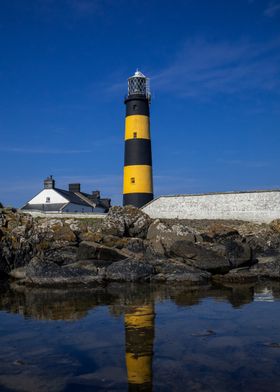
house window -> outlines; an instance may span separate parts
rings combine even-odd
[[[131,177],[130,180],[130,181],[133,185],[135,182],[135,177]]]
[[[50,197],[46,197],[46,203],[50,203]]]
[[[133,132],[133,138],[137,138],[137,132]]]

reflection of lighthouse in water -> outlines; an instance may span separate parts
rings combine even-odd
[[[153,352],[154,330],[154,320],[155,316],[153,303],[148,305],[129,307],[125,314],[126,353],[126,358],[127,374],[129,387],[129,391],[141,391],[152,392],[152,366]]]

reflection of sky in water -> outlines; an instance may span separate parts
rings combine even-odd
[[[127,391],[127,370],[137,380],[145,379],[146,385],[141,390],[151,391],[152,387],[147,378],[152,377],[153,391],[240,391],[271,392],[278,391],[280,387],[280,338],[280,309],[278,300],[280,291],[280,286],[273,282],[269,287],[235,286],[231,287],[200,289],[183,287],[114,285],[105,289],[65,291],[1,289],[0,306],[0,391]],[[148,375],[149,360],[153,362],[153,375]],[[274,298],[274,302],[265,302],[258,300],[265,297]],[[127,354],[134,355],[133,361],[126,359]],[[129,390],[138,390],[132,383]],[[125,366],[131,366],[130,372]],[[154,308],[155,320],[152,313]]]

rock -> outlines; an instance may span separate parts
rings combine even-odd
[[[47,249],[43,252],[44,256],[44,259],[47,260],[53,261],[57,264],[62,265],[72,263],[76,261],[77,261],[77,247],[73,246],[65,246],[57,247],[53,248]]]
[[[150,280],[151,276],[155,273],[154,267],[148,263],[140,261],[127,259],[125,260],[119,261],[112,264],[107,268],[106,275],[106,279],[110,281],[125,281],[132,282],[144,280]]]
[[[43,236],[45,240],[52,238],[53,241],[67,243],[75,243],[77,242],[77,238],[75,234],[71,229],[69,225],[64,222],[60,219],[51,219],[45,218],[41,220],[36,228],[37,232],[41,234],[42,238]]]
[[[194,231],[186,226],[179,224],[168,224],[157,219],[150,226],[147,233],[147,239],[149,242],[152,254],[159,256],[165,255],[169,256],[171,247],[173,243],[179,240],[185,240],[191,242],[196,242],[196,237]]]
[[[151,220],[147,214],[133,206],[127,206],[123,207],[112,207],[103,222],[101,226],[101,232],[107,234],[113,235],[121,237],[123,236],[145,238],[150,224]]]
[[[102,277],[98,276],[95,270],[90,270],[83,268],[67,268],[63,268],[59,266],[53,262],[49,261],[45,261],[35,256],[27,266],[26,271],[26,275],[25,284],[32,284],[44,286],[53,286],[67,284],[65,285],[74,284],[79,284],[99,283],[102,281]]]
[[[178,257],[182,257],[188,264],[200,269],[208,271],[212,273],[225,273],[234,268],[244,265],[248,265],[252,264],[252,255],[251,248],[246,243],[242,243],[239,239],[235,240],[227,240],[224,245],[217,243],[209,244],[211,243],[202,243],[196,244],[186,241],[177,241],[171,246],[170,253]]]
[[[24,279],[26,276],[26,267],[21,267],[11,270],[9,274],[12,278],[17,279]]]
[[[255,272],[251,272],[249,268],[243,267],[245,268],[239,268],[233,269],[226,274],[222,275],[219,274],[212,277],[213,281],[217,282],[226,283],[250,283],[255,282],[258,280],[258,276]]]
[[[271,229],[277,233],[280,233],[280,219],[276,219],[274,220],[270,223],[270,225]]]
[[[118,261],[126,258],[127,256],[119,250],[117,249],[107,247],[103,245],[92,242],[91,242],[84,241],[79,244],[79,247],[77,251],[77,257],[79,260],[94,259],[103,260]]]
[[[139,238],[129,238],[126,243],[126,248],[130,251],[134,253],[140,253],[144,252],[145,248],[145,245],[143,240]]]
[[[201,235],[204,241],[217,242],[215,241],[220,242],[226,239],[231,238],[235,238],[239,236],[239,233],[237,229],[231,226],[226,225],[221,223],[213,223],[208,227],[206,231],[201,233]]]
[[[229,240],[225,242],[225,253],[232,267],[234,268],[246,265],[249,265],[253,263],[253,259],[252,261],[253,256],[251,247],[246,243],[240,240],[240,239],[237,239],[233,240]]]
[[[199,269],[206,270],[213,273],[225,273],[229,271],[231,267],[229,260],[225,256],[225,248],[220,245],[213,245],[211,249],[210,246],[208,249],[203,246],[186,241],[177,241],[171,246],[170,253],[174,256],[181,257],[190,265]]]
[[[199,284],[207,282],[208,279],[210,279],[211,275],[210,273],[191,267],[180,261],[175,259],[157,259],[155,260],[150,260],[149,263],[153,266],[155,270],[155,274],[152,278],[152,281],[156,281],[158,282],[163,281],[167,281],[172,282],[181,281]]]

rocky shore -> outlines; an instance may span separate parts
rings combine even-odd
[[[280,280],[280,220],[273,221],[269,224],[258,224],[240,221],[194,220],[153,220],[140,210],[129,206],[112,208],[105,219],[74,219],[34,218],[15,209],[0,209],[0,273],[15,279],[18,285],[49,286],[74,285],[92,285],[118,281],[136,282],[140,281],[157,282],[183,282],[187,285],[204,284],[210,281],[235,283],[268,280]]]

